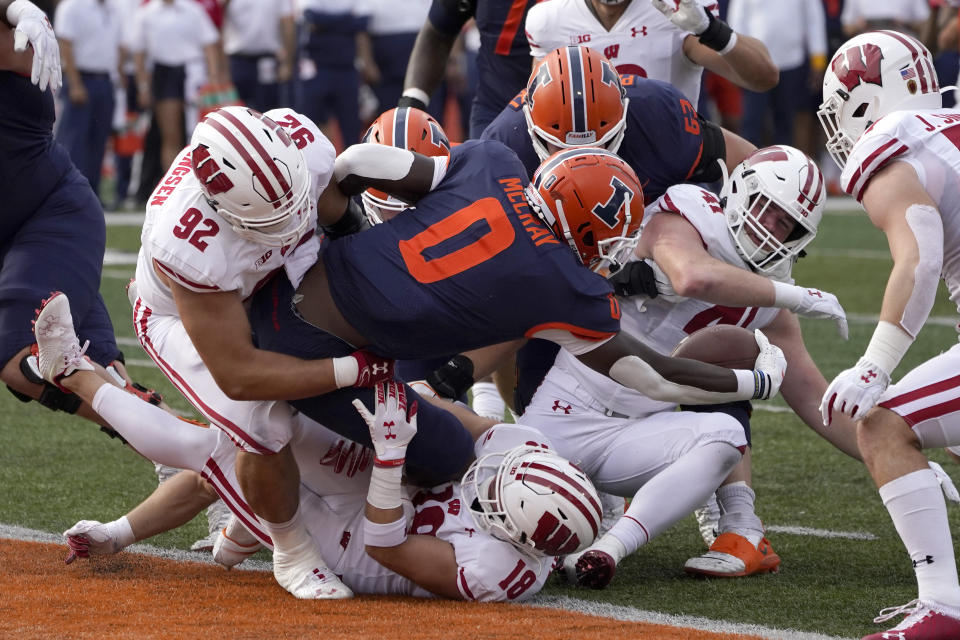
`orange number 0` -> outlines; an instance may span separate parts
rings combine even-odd
[[[477,201],[429,227],[408,240],[400,241],[399,248],[409,273],[418,281],[425,284],[430,284],[461,273],[493,257],[510,246],[515,238],[515,231],[500,202],[496,198],[488,197]],[[429,260],[424,257],[423,252],[452,238],[479,220],[485,220],[491,229],[486,234],[468,245],[441,257]]]

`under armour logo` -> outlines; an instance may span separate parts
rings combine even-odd
[[[922,559],[918,560],[912,561],[913,567],[916,568],[921,564],[933,564],[934,560],[932,555],[926,555],[926,557]]]
[[[647,36],[647,26],[642,26],[639,30],[635,27],[631,27],[631,37],[634,38],[639,34],[643,36]]]
[[[870,383],[871,380],[877,377],[877,373],[871,369],[866,372],[862,377],[861,375],[861,380],[865,383]]]
[[[385,440],[390,439],[396,439],[397,435],[391,432],[391,428],[395,426],[395,421],[384,421],[382,426],[386,429],[387,433],[383,436]]]
[[[807,291],[808,295],[815,296],[822,299],[823,297],[823,293],[818,290],[812,290],[808,289]]]
[[[388,371],[388,364],[384,363],[373,363],[369,365],[371,370],[371,375],[385,375]]]
[[[885,632],[880,636],[885,640],[907,640],[904,632]]]
[[[559,400],[555,400],[552,409],[553,411],[557,412],[561,410],[566,414],[570,414],[572,407],[571,405],[562,406]]]
[[[476,530],[472,528],[464,528],[464,532],[465,530],[468,534],[468,537],[472,537],[473,534],[476,533]]]

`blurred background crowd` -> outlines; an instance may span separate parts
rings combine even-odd
[[[60,42],[65,84],[58,97],[58,138],[109,210],[139,208],[205,112],[215,107],[242,103],[262,111],[289,105],[316,121],[339,150],[358,140],[377,114],[396,105],[402,92],[407,61],[430,7],[430,0],[34,0],[51,18]],[[920,37],[935,56],[938,75],[943,85],[955,83],[960,65],[959,12],[944,0],[718,0],[720,15],[735,31],[762,40],[780,71],[779,85],[763,93],[745,90],[706,70],[698,109],[705,116],[760,146],[779,143],[791,144],[815,158],[823,155],[822,131],[816,119],[823,73],[832,53],[848,37],[871,29],[892,28]],[[429,109],[454,141],[466,138],[468,110],[477,86],[476,57],[481,40],[472,22],[465,26],[448,61],[445,81],[431,99]],[[836,194],[838,176],[830,174],[827,182]],[[820,162],[825,172],[837,171],[832,162]],[[953,106],[954,96],[944,95],[945,106]]]

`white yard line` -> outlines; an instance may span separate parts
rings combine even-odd
[[[721,633],[741,634],[758,636],[770,640],[846,640],[840,637],[787,629],[779,629],[756,625],[715,620],[699,617],[674,615],[564,596],[539,595],[524,604],[530,606],[556,609],[624,621],[641,622]],[[215,565],[210,554],[171,549],[165,549],[145,544],[134,544],[124,551],[169,559],[180,562],[194,562]],[[18,526],[0,524],[0,538],[64,545],[64,556],[67,552],[61,535],[40,531]],[[272,564],[264,561],[248,560],[233,570],[272,571]]]

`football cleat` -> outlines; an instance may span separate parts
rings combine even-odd
[[[688,560],[683,567],[686,572],[693,575],[717,577],[740,577],[763,573],[773,573],[779,570],[780,558],[773,550],[769,542],[764,536],[756,547],[743,536],[729,531],[719,535],[706,554]]]
[[[231,511],[223,501],[218,499],[207,507],[208,531],[208,535],[194,542],[189,550],[199,552],[209,552],[214,550],[215,543],[221,532],[228,524],[233,516]]]
[[[97,521],[81,520],[63,534],[67,541],[70,551],[65,560],[65,564],[70,564],[77,558],[87,558],[93,555],[115,554],[122,549],[121,543],[111,535],[106,525]]]
[[[881,623],[901,614],[907,614],[900,624],[886,631],[863,636],[862,640],[954,640],[960,637],[960,619],[919,600],[914,600],[904,605],[883,609],[873,622]]]
[[[274,576],[279,584],[298,599],[343,599],[353,597],[353,592],[327,567],[317,552],[305,554],[299,552],[297,560],[288,554],[274,550],[273,561]]]
[[[213,547],[213,557],[216,562],[228,569],[240,564],[263,547],[261,543],[251,535],[235,516],[231,516],[226,526],[219,532]]]
[[[89,344],[89,340],[81,347],[75,331],[67,295],[60,292],[52,292],[50,297],[43,301],[36,314],[33,324],[34,333],[37,340],[37,355],[39,372],[44,379],[55,384],[61,379],[79,370],[93,371],[94,367],[84,355]]]
[[[696,519],[700,533],[707,547],[711,547],[719,534],[719,526],[720,512],[715,493],[713,494],[704,505],[694,511],[694,515]]]
[[[576,582],[578,586],[599,589],[605,588],[611,582],[616,570],[616,563],[613,557],[605,551],[594,549],[589,549],[580,555],[575,564],[575,570]]]

